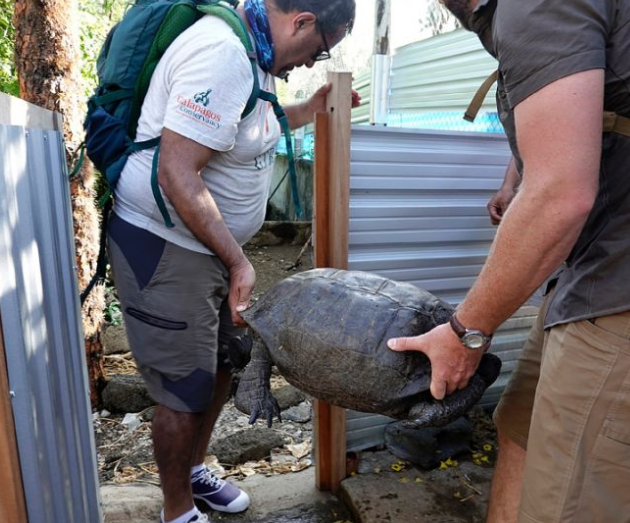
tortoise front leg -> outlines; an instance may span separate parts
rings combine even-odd
[[[501,360],[493,354],[485,354],[482,358],[477,371],[470,380],[468,386],[462,390],[458,390],[439,401],[433,399],[417,404],[409,410],[409,424],[417,428],[433,426],[443,426],[452,422],[470,410],[481,398],[486,390],[498,377],[501,367]]]
[[[235,369],[240,371],[240,370],[244,369],[251,359],[251,355],[253,344],[253,335],[249,335],[235,337],[230,340],[228,344],[228,356],[230,361]]]
[[[255,338],[251,354],[251,360],[245,369],[241,378],[234,401],[235,406],[242,412],[250,415],[249,423],[253,424],[260,416],[266,418],[268,428],[272,426],[272,420],[275,415],[281,421],[280,408],[277,401],[270,391],[270,381],[272,362],[268,349],[259,337]]]

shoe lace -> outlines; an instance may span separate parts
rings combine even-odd
[[[222,486],[226,481],[216,476],[207,468],[206,468],[200,472],[199,477],[199,481],[204,484],[209,486],[210,488],[217,489]]]

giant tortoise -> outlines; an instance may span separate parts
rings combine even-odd
[[[498,376],[501,365],[500,359],[491,354],[485,354],[477,371],[466,388],[457,391],[440,401],[434,400],[429,391],[431,369],[429,359],[417,351],[395,352],[386,347],[387,340],[394,337],[418,335],[448,321],[453,311],[452,306],[412,284],[398,282],[365,272],[328,269],[314,269],[286,278],[275,285],[241,315],[255,333],[253,337],[233,340],[230,350],[232,359],[236,366],[245,367],[235,397],[235,407],[250,416],[250,424],[262,416],[270,426],[274,415],[280,417],[279,405],[270,392],[271,367],[274,363],[289,383],[314,397],[338,406],[407,420],[417,427],[444,425],[461,416],[478,401],[486,389]]]

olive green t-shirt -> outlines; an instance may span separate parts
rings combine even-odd
[[[483,45],[499,61],[499,80],[497,92],[497,107],[520,171],[528,173],[520,158],[514,123],[514,107],[537,91],[558,79],[587,70],[605,69],[604,109],[630,118],[630,2],[623,0],[480,0],[467,24],[477,33]],[[598,196],[585,225],[559,276],[555,294],[544,322],[547,326],[616,313],[630,309],[630,138],[614,133],[604,133],[602,139],[602,155]]]

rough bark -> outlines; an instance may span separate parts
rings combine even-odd
[[[20,87],[20,97],[30,102],[63,115],[65,140],[69,166],[74,163],[73,156],[83,138],[82,123],[84,114],[85,102],[80,73],[80,54],[76,0],[16,0],[14,13],[16,65]],[[70,184],[73,213],[79,289],[84,289],[95,271],[99,245],[99,214],[95,205],[94,192],[95,179],[92,165],[86,160],[80,173],[74,177]],[[92,406],[97,407],[103,382],[102,347],[100,338],[105,300],[103,286],[96,286],[82,307],[83,326]]]

